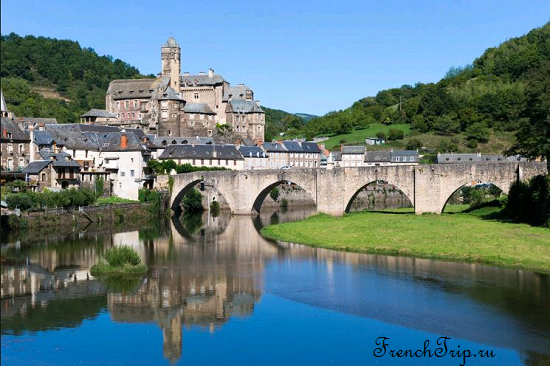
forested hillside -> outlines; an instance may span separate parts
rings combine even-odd
[[[137,69],[120,60],[107,56],[99,56],[92,48],[83,48],[75,41],[29,36],[21,37],[13,33],[1,36],[1,63],[0,74],[6,101],[16,115],[32,117],[54,117],[63,122],[76,122],[82,113],[92,108],[105,108],[105,92],[110,81],[114,79],[142,77]]]
[[[479,143],[486,143],[493,132],[500,133],[515,132],[530,122],[530,111],[534,108],[533,103],[544,100],[544,85],[539,85],[550,68],[550,22],[542,27],[533,30],[524,36],[508,40],[496,48],[490,48],[470,65],[462,67],[451,68],[445,77],[437,83],[408,85],[381,91],[376,96],[363,98],[344,110],[332,112],[308,122],[302,129],[303,135],[310,137],[322,135],[339,135],[366,128],[376,124],[409,124],[413,134],[429,133],[430,135],[451,136],[458,135],[459,141],[472,148],[476,148]],[[448,143],[443,149],[456,151],[458,143]],[[539,131],[539,135],[548,137],[543,131]]]

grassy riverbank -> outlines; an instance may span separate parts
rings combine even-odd
[[[355,252],[411,256],[438,259],[476,262],[550,272],[550,230],[522,224],[506,223],[488,219],[500,209],[493,207],[487,207],[468,213],[457,213],[437,215],[424,215],[418,216],[404,210],[397,213],[375,212],[362,212],[346,214],[342,217],[333,217],[322,214],[314,216],[302,221],[270,226],[262,229],[262,234],[273,239],[304,244],[317,247]]]

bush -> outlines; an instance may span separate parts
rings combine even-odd
[[[387,138],[386,134],[383,132],[378,132],[376,135],[377,138],[384,140],[388,139]]]
[[[202,204],[202,195],[197,189],[193,188],[184,197],[182,201],[183,206],[185,210],[185,212],[190,213],[198,213],[203,212],[204,208]]]
[[[467,146],[470,148],[477,148],[478,146],[478,141],[474,139],[472,139],[468,141]]]
[[[279,197],[279,193],[280,193],[278,188],[276,187],[270,191],[270,196],[273,201],[277,201],[278,197]]]
[[[104,257],[107,263],[112,267],[135,266],[139,265],[141,263],[141,259],[138,253],[134,249],[129,246],[122,246],[118,247],[113,247],[109,249],[105,252]]]
[[[408,150],[416,150],[421,149],[423,145],[421,141],[417,139],[410,139],[406,146],[407,151]]]
[[[9,208],[12,209],[18,208],[22,210],[26,210],[32,208],[34,203],[30,196],[22,193],[23,194],[11,194],[6,197],[6,204],[7,202]]]
[[[404,133],[402,130],[396,129],[390,129],[389,131],[388,140],[392,141],[395,140],[403,139],[404,135]]]
[[[219,215],[220,211],[220,205],[218,201],[214,201],[210,204],[211,216],[216,217]]]

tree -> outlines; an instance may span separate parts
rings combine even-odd
[[[417,139],[410,139],[406,146],[407,151],[408,150],[417,150],[421,148],[422,148],[423,145],[421,141]]]
[[[387,137],[385,133],[383,132],[378,132],[376,135],[377,138],[384,140],[386,140]]]
[[[437,118],[435,122],[434,128],[442,135],[451,135],[460,131],[460,126],[459,122],[455,119],[448,115],[444,115]]]
[[[203,212],[204,208],[202,204],[202,195],[197,189],[193,188],[183,197],[182,203],[186,213],[198,213]]]
[[[467,139],[471,140],[475,140],[483,143],[488,141],[490,137],[490,131],[486,126],[484,123],[478,122],[473,124],[466,129],[466,135]]]
[[[530,158],[543,157],[548,163],[550,169],[550,61],[544,61],[540,67],[530,74],[530,81],[527,88],[527,104],[523,114],[525,118],[516,134],[516,142],[507,153],[510,154],[519,154]]]

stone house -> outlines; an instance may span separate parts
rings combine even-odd
[[[91,109],[91,110],[80,116],[81,120],[81,123],[100,124],[106,124],[117,121],[117,115],[106,110],[96,109]]]
[[[159,160],[173,160],[178,164],[189,164],[193,166],[218,167],[222,167],[233,170],[245,170],[244,158],[234,145],[168,145],[159,158]]]
[[[41,159],[29,163],[23,170],[26,179],[34,189],[41,190],[45,188],[54,189],[78,188],[80,185],[80,165],[73,160],[69,154],[63,152],[57,153],[46,151],[40,151]]]
[[[30,157],[30,137],[28,132],[24,131],[10,118],[2,117],[0,124],[1,167],[3,172],[12,172],[12,177],[14,172],[19,172],[29,163]],[[4,173],[2,173],[3,178],[9,176]]]
[[[436,164],[449,164],[472,163],[483,163],[490,162],[494,163],[512,161],[528,161],[528,159],[518,155],[514,156],[506,157],[502,155],[491,155],[478,153],[468,154],[453,153],[445,154],[438,153],[436,159]]]

